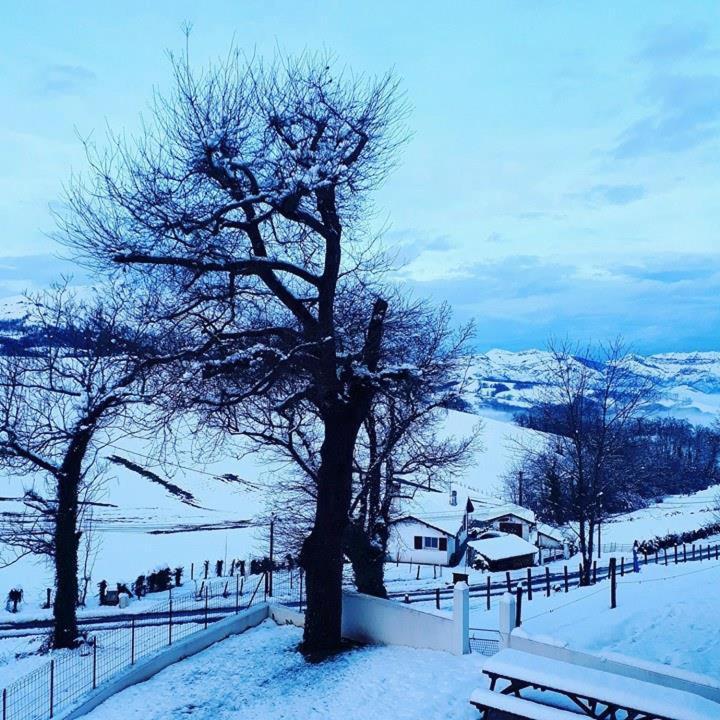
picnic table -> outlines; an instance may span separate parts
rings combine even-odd
[[[483,673],[490,678],[490,690],[506,696],[513,695],[521,699],[521,691],[530,688],[553,693],[569,699],[580,711],[582,715],[600,720],[707,720],[720,720],[720,704],[692,693],[591,668],[511,649],[506,649],[487,660],[483,666]],[[490,693],[484,692],[485,706],[479,702],[473,703],[480,707],[493,707]],[[496,690],[500,680],[506,684],[502,690]],[[541,703],[532,703],[538,708],[549,707]]]

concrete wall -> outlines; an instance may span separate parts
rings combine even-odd
[[[139,662],[105,683],[78,705],[55,715],[55,717],[70,720],[84,716],[112,696],[136,684],[146,681],[162,670],[183,659],[191,656],[232,635],[240,633],[263,622],[269,615],[269,604],[261,603],[244,611],[214,623],[204,630],[181,640],[170,646],[159,654]]]
[[[469,591],[465,583],[459,583],[455,588],[453,615],[425,612],[404,604],[351,592],[343,593],[343,637],[363,643],[397,645],[445,651],[455,654],[469,653]]]

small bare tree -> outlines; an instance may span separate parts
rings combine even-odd
[[[523,445],[520,469],[523,473],[523,500],[546,519],[569,523],[576,531],[583,563],[582,584],[590,583],[596,529],[612,509],[626,482],[621,461],[629,429],[655,397],[653,380],[634,372],[622,341],[617,340],[596,349],[576,346],[566,342],[551,342],[543,373],[544,390],[531,412],[535,419],[533,425],[551,433],[547,441]],[[517,473],[508,478],[509,491],[518,496]]]
[[[90,509],[102,468],[97,455],[114,430],[127,432],[132,406],[149,402],[156,392],[152,372],[164,349],[158,338],[152,336],[149,327],[126,313],[127,297],[116,287],[104,301],[84,302],[62,288],[28,300],[30,322],[36,331],[35,347],[0,358],[0,468],[30,481],[24,495],[25,511],[21,519],[0,529],[0,538],[11,550],[10,563],[29,553],[50,556],[55,568],[55,584],[53,645],[57,648],[73,648],[77,638],[76,607],[79,601],[78,554],[83,533],[88,529]]]

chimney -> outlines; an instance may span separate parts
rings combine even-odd
[[[457,506],[457,491],[453,489],[450,493],[450,505],[453,506]]]

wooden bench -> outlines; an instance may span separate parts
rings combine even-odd
[[[489,710],[496,710],[529,720],[581,720],[582,716],[575,713],[545,705],[540,704],[518,697],[495,692],[485,689],[477,689],[471,694],[470,703],[479,709],[483,720],[489,719]]]
[[[605,720],[616,720],[620,717],[626,717],[630,720],[720,720],[720,704],[694,694],[649,682],[510,649],[506,649],[487,660],[483,666],[483,671],[490,679],[490,690],[495,692],[499,680],[507,684],[499,693],[520,698],[520,693],[528,687],[568,697],[585,716]]]

